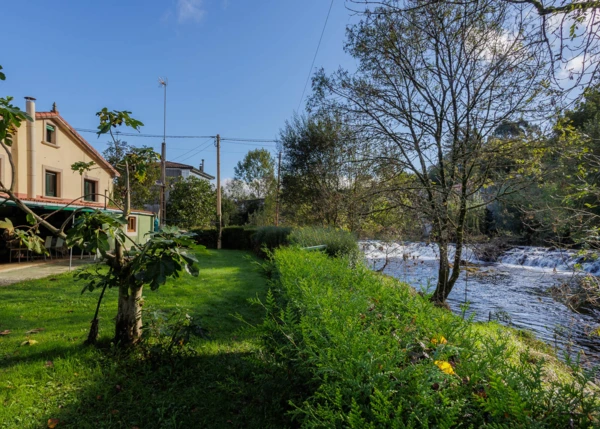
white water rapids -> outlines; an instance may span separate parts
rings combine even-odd
[[[592,335],[600,323],[600,312],[594,310],[583,313],[577,313],[551,297],[548,291],[550,287],[566,282],[575,275],[586,273],[600,276],[600,261],[584,257],[574,252],[560,249],[533,247],[516,247],[501,255],[496,263],[485,263],[478,260],[470,248],[464,249],[462,259],[476,265],[476,270],[463,270],[448,299],[448,303],[454,312],[461,314],[461,306],[468,302],[467,316],[473,315],[475,320],[486,321],[490,318],[515,327],[533,332],[537,337],[560,350],[573,356],[578,352],[582,352],[582,361],[596,365],[600,364],[600,337]],[[437,245],[424,243],[385,243],[374,241],[366,241],[360,243],[368,263],[377,271],[385,266],[383,272],[404,281],[417,289],[432,292],[436,285],[439,256]],[[449,261],[454,258],[454,248],[450,247]]]

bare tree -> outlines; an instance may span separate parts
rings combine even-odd
[[[366,143],[362,152],[363,159],[379,162],[382,177],[394,184],[401,175],[407,178],[399,189],[389,189],[405,194],[403,205],[430,223],[434,239],[439,247],[440,262],[438,282],[432,300],[438,304],[445,301],[459,276],[467,214],[508,193],[514,192],[528,172],[526,140],[495,139],[492,134],[501,123],[533,117],[545,108],[547,80],[547,53],[540,37],[537,44],[529,42],[536,37],[525,15],[516,15],[508,3],[491,0],[470,1],[459,4],[388,0],[365,12],[361,22],[349,28],[346,49],[358,62],[358,69],[354,74],[341,70],[329,77],[322,71],[316,75],[312,108],[337,110],[361,133]],[[451,241],[456,245],[452,265],[449,261]],[[507,166],[512,154],[518,154],[516,161]],[[472,204],[475,197],[481,198],[481,203]]]
[[[533,45],[541,43],[545,46],[548,56],[549,78],[555,85],[555,89],[564,95],[569,94],[572,89],[585,86],[598,79],[600,71],[600,1],[568,0],[497,0],[498,6],[509,7],[510,13],[526,18],[531,38],[522,42]],[[385,0],[346,0],[352,10],[362,6],[369,8],[379,8],[383,6],[391,13],[413,11],[435,4],[443,3],[462,7],[479,2],[476,0],[423,0],[416,2],[396,2],[392,4]],[[361,13],[363,9],[354,11]]]

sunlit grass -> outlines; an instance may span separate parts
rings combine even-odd
[[[264,295],[267,289],[266,280],[255,270],[248,253],[236,251],[212,251],[200,257],[200,276],[196,278],[185,275],[176,281],[171,281],[157,292],[145,291],[144,310],[172,310],[177,307],[199,318],[208,338],[193,338],[192,345],[198,355],[157,366],[110,349],[116,310],[116,291],[108,291],[101,308],[100,341],[104,348],[87,347],[83,346],[99,293],[80,293],[83,285],[75,282],[70,274],[31,281],[0,288],[0,332],[9,330],[11,334],[0,336],[0,428],[47,428],[48,419],[60,419],[57,427],[98,428],[241,427],[268,427],[270,419],[276,418],[263,409],[253,383],[255,368],[245,357],[257,348],[255,341],[240,331],[242,324],[233,315],[238,313],[251,323],[260,320],[261,310],[246,303],[248,298]],[[37,340],[35,345],[20,345],[28,339]],[[37,333],[26,333],[37,328],[44,329]]]

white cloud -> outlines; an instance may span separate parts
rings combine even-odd
[[[188,21],[196,22],[196,23],[201,21],[206,13],[206,11],[203,6],[203,0],[177,0],[176,9],[176,13],[178,22],[181,23]]]
[[[562,79],[570,78],[571,76],[580,74],[583,70],[588,64],[584,64],[584,55],[580,55],[571,58],[566,61],[561,67],[557,76]]]

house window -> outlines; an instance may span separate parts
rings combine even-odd
[[[51,171],[45,171],[45,196],[52,197],[59,197],[59,173]]]
[[[137,230],[137,217],[133,216],[130,216],[128,219],[127,232],[130,233],[135,233]]]
[[[52,144],[56,144],[56,131],[55,126],[48,124],[46,124],[46,139],[45,141]]]
[[[84,201],[93,201],[93,202],[97,201],[97,181],[88,179],[84,179]]]

